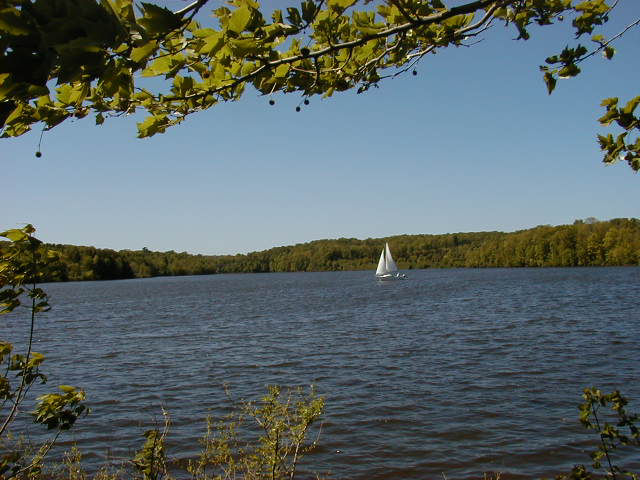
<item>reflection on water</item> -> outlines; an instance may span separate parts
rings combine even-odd
[[[618,387],[631,398],[640,399],[638,352],[640,326],[637,296],[640,283],[639,268],[592,268],[588,269],[508,269],[411,271],[408,282],[375,283],[371,272],[228,275],[46,285],[55,306],[38,325],[36,349],[49,357],[50,384],[66,383],[85,387],[94,413],[80,422],[73,436],[90,459],[125,457],[140,446],[140,433],[161,416],[161,404],[171,412],[173,424],[170,446],[180,457],[195,453],[207,413],[221,413],[225,404],[224,383],[229,384],[235,397],[257,399],[269,384],[296,386],[315,385],[327,403],[320,450],[308,459],[307,468],[343,479],[380,479],[481,478],[484,471],[501,471],[503,479],[548,477],[577,463],[587,463],[592,438],[576,422],[582,387],[595,385],[608,390]],[[19,318],[8,317],[8,340],[20,341]],[[638,455],[629,460],[640,466]]]

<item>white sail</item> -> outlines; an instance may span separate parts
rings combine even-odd
[[[398,269],[396,264],[392,256],[387,242],[385,245],[385,253],[386,273],[393,273],[397,272]]]
[[[376,271],[376,276],[379,280],[384,281],[391,280],[406,279],[405,275],[398,272],[397,266],[391,254],[388,243],[385,243],[385,246],[382,250]]]
[[[379,260],[376,272],[376,275],[383,275],[387,273],[386,269],[385,254],[385,250],[383,249]]]

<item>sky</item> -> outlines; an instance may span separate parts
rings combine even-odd
[[[620,132],[600,126],[596,119],[605,113],[600,100],[615,95],[626,101],[638,95],[640,28],[631,29],[616,45],[618,53],[611,62],[595,56],[582,64],[583,74],[574,79],[560,80],[554,93],[549,97],[538,68],[547,57],[574,43],[566,23],[556,28],[532,28],[532,40],[516,42],[514,30],[497,25],[485,33],[483,42],[470,48],[451,48],[426,58],[417,66],[417,73],[382,82],[379,88],[360,95],[349,91],[324,100],[317,96],[297,114],[300,95],[275,95],[276,105],[249,89],[242,99],[192,116],[181,125],[149,139],[136,139],[135,117],[109,119],[100,127],[90,118],[65,123],[42,135],[42,158],[36,158],[41,128],[16,139],[0,139],[1,203],[0,230],[34,224],[37,237],[47,242],[124,249],[172,250],[204,254],[236,254],[328,238],[374,238],[405,234],[435,234],[478,231],[513,231],[543,224],[558,225],[589,217],[605,219],[640,216],[638,197],[640,178],[624,163],[605,167],[596,139],[597,133]],[[606,29],[613,35],[640,16],[640,1],[622,0]],[[176,9],[185,4],[171,0]]]

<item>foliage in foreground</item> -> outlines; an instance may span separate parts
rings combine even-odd
[[[168,417],[165,411],[165,424],[162,430],[157,428],[145,432],[145,442],[132,461],[133,470],[137,477],[147,480],[187,476],[193,480],[223,480],[240,478],[248,480],[281,480],[294,478],[302,458],[316,447],[316,441],[308,441],[310,430],[322,416],[325,401],[312,390],[306,395],[302,389],[290,389],[283,393],[279,386],[270,386],[266,395],[258,402],[233,402],[231,413],[218,420],[208,416],[206,432],[199,441],[201,449],[199,455],[194,458],[170,461],[164,444],[170,427]],[[83,467],[78,463],[80,472]]]
[[[557,475],[555,480],[588,480],[601,477],[603,473],[608,477],[615,479],[628,478],[632,480],[638,480],[640,474],[628,470],[617,464],[615,459],[616,451],[624,450],[629,451],[629,447],[640,447],[640,433],[636,423],[639,419],[637,414],[626,412],[627,399],[616,390],[609,394],[605,394],[596,388],[586,388],[583,394],[584,401],[579,407],[581,424],[586,428],[595,432],[600,440],[594,451],[590,453],[593,471],[581,464],[574,466],[570,473]],[[610,408],[607,412],[606,407]]]
[[[578,76],[581,63],[599,53],[609,60],[615,55],[614,41],[640,24],[640,19],[628,19],[629,25],[618,33],[605,28],[618,3],[626,0],[476,0],[447,7],[443,0],[389,0],[381,2],[350,0],[309,0],[267,13],[256,0],[232,0],[214,9],[209,17],[197,15],[210,0],[197,0],[175,12],[152,2],[142,3],[137,13],[132,0],[5,0],[0,15],[0,122],[4,136],[20,136],[41,121],[49,130],[69,118],[95,115],[95,124],[102,124],[107,117],[145,111],[149,116],[137,125],[139,137],[149,137],[183,121],[187,116],[224,102],[238,100],[248,88],[265,95],[297,92],[306,106],[310,97],[352,90],[361,93],[378,86],[385,79],[410,71],[417,75],[416,64],[450,47],[473,46],[498,23],[512,30],[516,40],[529,40],[536,26],[548,28],[558,22],[570,21],[574,35],[559,54],[548,56],[540,68],[549,93],[555,89],[557,79]],[[617,97],[603,100],[606,113],[599,119],[602,125],[616,124],[623,133],[598,136],[606,164],[625,160],[635,172],[640,168],[640,120],[634,115],[640,96],[621,103]]]
[[[292,480],[300,477],[298,466],[302,457],[316,447],[317,442],[307,440],[311,428],[321,418],[324,402],[311,391],[307,396],[300,390],[291,390],[284,395],[278,387],[270,387],[268,393],[257,403],[240,403],[235,410],[217,421],[208,417],[206,432],[199,441],[201,449],[197,457],[172,459],[165,445],[169,431],[169,422],[165,411],[165,427],[150,430],[144,433],[145,441],[133,459],[120,465],[105,465],[92,475],[94,480],[121,480],[133,478],[141,480],[171,480],[178,478],[196,480]],[[581,424],[596,434],[590,465],[576,464],[570,471],[556,475],[554,480],[593,480],[602,478],[638,480],[639,474],[628,469],[619,461],[631,458],[632,448],[640,447],[640,437],[637,425],[638,416],[626,411],[627,400],[617,390],[606,394],[595,388],[586,388],[583,394],[583,402],[579,407]],[[15,477],[33,480],[86,480],[92,477],[83,462],[80,449],[74,446],[65,456],[63,463],[50,462]],[[492,476],[484,475],[484,480],[500,480],[501,473]],[[3,480],[12,477],[0,475]]]
[[[377,239],[358,240],[354,239],[322,240],[242,255],[226,256],[207,256],[173,252],[153,252],[146,249],[135,251],[127,250],[119,251],[67,245],[47,245],[45,248],[59,252],[59,260],[50,262],[44,278],[48,281],[123,279],[159,276],[190,275],[226,273],[322,271],[375,269],[383,244],[387,240],[401,269],[422,268],[487,267],[559,267],[640,265],[640,219],[618,219],[600,222],[590,219],[586,221],[576,221],[573,225],[543,226],[511,233],[495,232],[462,233],[438,235],[406,235]]]
[[[8,314],[21,307],[26,307],[30,312],[30,322],[25,353],[14,353],[14,346],[0,337],[0,426],[0,479],[24,475],[33,475],[41,470],[43,460],[62,432],[70,429],[81,414],[86,413],[85,392],[69,385],[59,385],[59,392],[45,394],[38,397],[35,410],[31,414],[34,422],[42,425],[52,432],[51,438],[35,449],[24,448],[12,433],[12,428],[16,423],[32,387],[37,383],[44,384],[48,380],[41,370],[45,356],[32,350],[37,315],[49,309],[48,294],[36,285],[41,279],[42,272],[47,271],[51,262],[57,258],[57,254],[41,248],[41,242],[31,235],[36,231],[30,224],[22,229],[9,230],[0,234],[9,240],[0,250],[0,316]]]

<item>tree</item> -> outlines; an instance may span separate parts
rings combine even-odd
[[[106,118],[145,110],[149,116],[138,124],[138,137],[149,137],[183,121],[192,113],[210,108],[221,102],[238,100],[249,86],[264,95],[298,92],[306,104],[309,97],[356,89],[359,94],[379,85],[383,79],[410,72],[419,61],[450,46],[471,45],[495,22],[515,28],[518,40],[528,40],[531,25],[547,26],[571,17],[576,39],[591,35],[591,50],[579,43],[547,58],[541,70],[550,94],[555,88],[557,78],[573,77],[581,72],[578,64],[600,52],[610,60],[615,52],[612,42],[640,24],[640,19],[631,21],[623,31],[606,37],[605,26],[620,0],[581,0],[476,0],[448,8],[441,0],[389,0],[373,6],[369,0],[304,0],[299,7],[273,11],[269,21],[255,0],[233,0],[213,11],[214,21],[205,27],[195,18],[210,0],[196,0],[176,13],[154,3],[141,3],[137,15],[131,0],[4,0],[0,15],[0,119],[4,137],[21,135],[40,121],[49,129],[71,117],[83,117],[93,112],[97,124],[102,124]],[[603,100],[606,112],[599,120],[604,126],[615,122],[624,132],[598,136],[606,164],[624,159],[634,171],[640,170],[640,121],[633,113],[640,102],[640,95],[622,105],[617,97]]]

